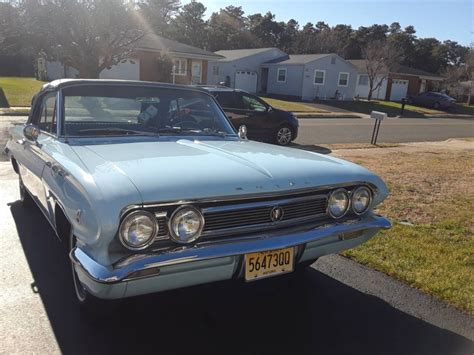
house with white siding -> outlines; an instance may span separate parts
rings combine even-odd
[[[255,49],[226,50],[214,52],[224,58],[209,62],[207,84],[217,84],[222,83],[232,88],[241,89],[255,94],[255,92],[293,97],[306,100],[337,98],[343,100],[351,100],[354,96],[355,86],[357,75],[357,70],[352,64],[335,54],[319,54],[289,55],[276,48],[259,48]]]

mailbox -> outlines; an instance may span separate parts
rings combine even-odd
[[[379,131],[381,122],[385,119],[387,118],[387,114],[383,112],[376,111],[372,111],[370,115],[371,118],[375,120],[375,122],[372,134],[371,143],[375,145],[377,141]]]
[[[387,118],[387,114],[383,112],[376,111],[372,111],[370,115],[370,117],[376,120],[383,120]]]

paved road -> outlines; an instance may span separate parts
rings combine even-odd
[[[419,118],[403,118],[399,119],[395,118],[390,118],[383,122],[380,129],[379,138],[378,142],[404,142],[427,141],[436,141],[445,140],[451,138],[474,137],[474,120],[465,119]],[[364,118],[360,119],[333,119],[300,119],[300,125],[299,136],[295,143],[302,145],[308,145],[338,143],[369,143],[371,137],[374,120]],[[6,139],[6,127],[13,122],[21,122],[27,119],[22,117],[0,116],[0,147]]]
[[[431,141],[436,141],[445,140],[451,138],[474,137],[474,120],[465,119],[431,118],[390,118],[381,123],[378,142],[385,142],[389,143],[400,142]],[[305,145],[339,143],[370,143],[371,136],[374,123],[371,119],[361,118],[363,119],[299,119],[300,123],[299,136],[296,141],[297,144]]]
[[[0,164],[0,353],[36,353],[41,354],[62,353],[67,354],[116,353],[277,354],[472,354],[474,348],[471,318],[379,273],[337,256],[322,258],[298,278],[283,277],[265,280],[257,283],[224,282],[130,299],[110,305],[111,310],[94,321],[83,316],[74,301],[69,269],[65,249],[55,238],[53,232],[38,209],[26,209],[18,202],[17,180],[6,161]]]

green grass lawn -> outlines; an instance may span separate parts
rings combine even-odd
[[[327,100],[327,101],[320,102],[325,105],[332,106],[359,113],[368,114],[372,111],[378,111],[385,112],[390,118],[401,114],[401,104],[397,102],[385,101],[379,101],[375,100],[371,101],[345,101]],[[428,108],[410,105],[405,105],[404,116],[417,117],[424,117],[425,114],[443,114],[445,112]]]
[[[5,77],[0,77],[0,107],[30,106],[31,102],[32,96],[37,93],[45,82],[39,81],[33,78]],[[2,98],[1,90],[3,90],[4,100]]]
[[[356,151],[343,155],[348,159],[363,165],[379,174],[388,184],[391,194],[387,200],[380,206],[379,211],[390,218],[394,225],[391,230],[385,231],[359,247],[346,251],[343,255],[378,270],[445,301],[469,313],[474,315],[474,219],[472,213],[474,202],[474,188],[472,184],[472,169],[465,168],[473,165],[474,151],[436,151],[428,152],[394,152],[383,154],[368,154],[362,155]]]
[[[263,100],[275,108],[287,111],[295,112],[320,113],[328,113],[328,111],[314,108],[314,107],[297,102],[283,100],[265,97],[261,97],[262,101]]]
[[[456,104],[456,106],[454,110],[457,113],[461,114],[472,115],[474,116],[474,106],[472,105],[470,105],[470,106],[465,103],[459,103],[461,104]]]

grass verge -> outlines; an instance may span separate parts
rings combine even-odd
[[[320,102],[323,104],[336,107],[350,111],[359,113],[368,114],[372,111],[381,111],[386,113],[390,117],[398,116],[401,112],[401,104],[397,102],[385,101],[344,101],[329,100]],[[405,105],[404,116],[409,117],[423,117],[427,114],[445,114],[445,112],[428,108],[421,107],[410,105]]]
[[[261,97],[262,101],[263,100],[275,108],[287,111],[295,112],[322,113],[329,113],[329,111],[314,108],[314,107],[297,102],[283,100],[265,97]]]
[[[5,77],[4,77],[0,77],[0,89],[3,90],[6,99],[6,103],[3,105],[7,107],[9,106],[14,107],[23,106],[25,107],[30,106],[33,95],[37,93],[45,82],[39,81],[34,78]]]
[[[345,158],[363,165],[377,173],[385,180],[391,191],[391,195],[379,209],[380,213],[388,216],[395,225],[391,230],[385,231],[359,247],[346,251],[343,255],[390,275],[408,284],[443,300],[469,313],[474,315],[474,220],[472,216],[472,207],[474,203],[474,188],[472,182],[473,151],[441,151],[423,152],[415,151],[405,152],[398,150],[381,154],[372,153],[344,152]]]

